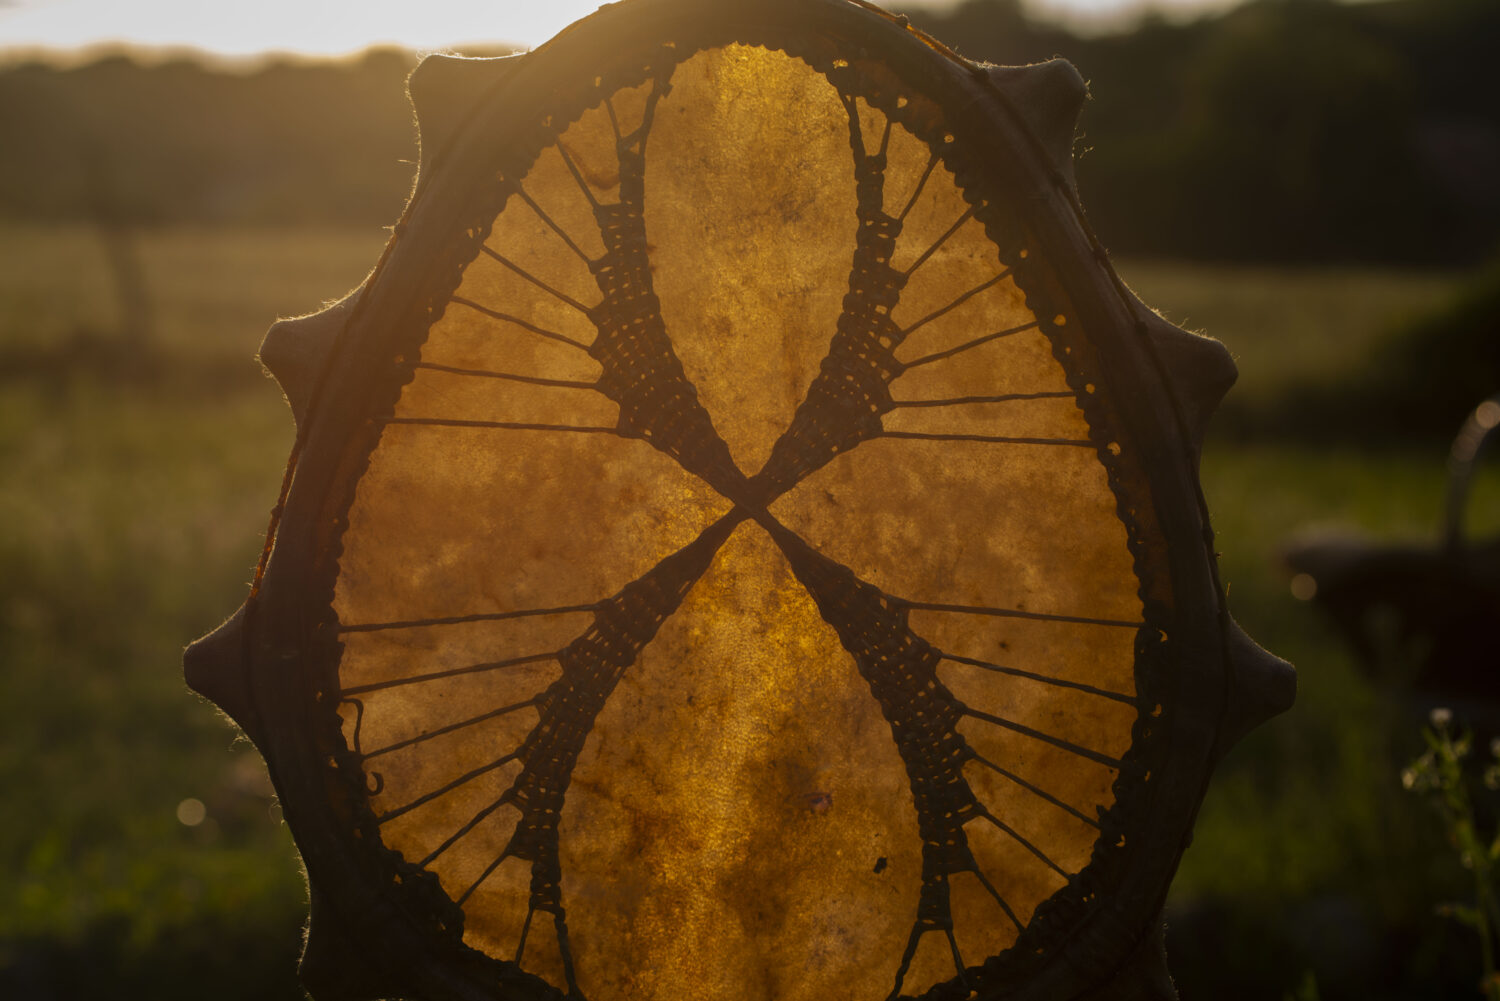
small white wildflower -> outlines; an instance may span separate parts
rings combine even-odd
[[[1411,790],[1415,787],[1417,779],[1415,771],[1410,768],[1402,770],[1401,777],[1401,782],[1404,789]]]
[[[1431,710],[1429,718],[1433,726],[1439,728],[1446,728],[1452,721],[1453,715],[1451,709],[1444,707],[1438,707]]]

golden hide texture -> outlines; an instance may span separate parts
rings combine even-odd
[[[690,55],[669,76],[617,92],[566,127],[511,186],[505,205],[438,320],[359,483],[343,537],[334,604],[341,628],[344,741],[362,758],[383,843],[435,875],[464,913],[463,942],[592,1001],[811,1001],[917,995],[1010,947],[1037,907],[1088,864],[1137,715],[1134,644],[1143,613],[1138,581],[1100,453],[1052,346],[963,192],[930,144],[801,61],[765,48],[731,44]],[[792,431],[821,372],[837,390],[852,261],[865,260],[896,302],[859,311],[894,360],[865,432],[819,454]],[[860,227],[881,224],[896,234],[889,257],[860,258]],[[884,157],[879,190],[859,186],[860,158]],[[622,292],[595,262],[636,266]],[[676,367],[646,350],[663,331]],[[818,427],[843,427],[835,407]]]

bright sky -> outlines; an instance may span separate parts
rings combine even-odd
[[[373,44],[392,43],[414,49],[440,49],[471,44],[517,43],[528,47],[542,43],[567,24],[597,8],[598,0],[249,0],[0,0],[0,49],[40,47],[62,49],[121,42],[147,46],[191,46],[227,56],[243,56],[272,51],[325,55],[351,53]],[[1115,15],[1149,6],[1168,12],[1227,6],[1232,0],[1032,0],[1032,9],[1075,15]],[[954,0],[906,0],[901,6],[949,6]]]

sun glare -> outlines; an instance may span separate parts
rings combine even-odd
[[[421,50],[509,44],[531,47],[541,44],[568,24],[598,8],[598,0],[547,0],[543,3],[512,0],[427,0],[415,5],[403,0],[342,0],[338,2],[307,2],[303,0],[262,0],[255,4],[205,4],[198,0],[136,0],[128,5],[105,0],[22,0],[18,6],[0,7],[0,47],[36,46],[61,49],[112,43],[157,47],[188,46],[227,56],[246,56],[266,52],[285,52],[309,55],[340,55],[383,43]]]
[[[428,0],[416,5],[406,0],[261,0],[254,4],[208,4],[195,0],[0,0],[0,50],[36,48],[68,50],[104,45],[198,49],[230,58],[280,52],[311,56],[342,56],[377,44],[427,51],[504,46],[536,47],[599,6],[598,0]],[[1113,20],[1149,8],[1187,13],[1226,5],[1233,0],[1032,0],[1027,9],[1071,20]],[[959,0],[887,0],[886,7],[953,7]]]

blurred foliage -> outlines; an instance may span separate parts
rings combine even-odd
[[[356,283],[385,240],[380,230],[171,230],[145,236],[140,251],[155,307],[154,351],[125,368],[107,259],[96,233],[86,226],[0,227],[0,516],[0,796],[7,822],[0,826],[0,999],[148,997],[166,1000],[300,998],[295,972],[307,902],[296,856],[259,755],[183,684],[179,663],[184,643],[216,625],[244,597],[292,437],[291,416],[252,358],[261,333],[278,312],[306,311]],[[201,822],[188,824],[178,811],[190,799],[204,804]]]
[[[1438,915],[1451,918],[1475,931],[1482,967],[1481,987],[1486,1001],[1500,1001],[1500,977],[1496,964],[1496,945],[1500,943],[1500,831],[1491,833],[1494,804],[1477,802],[1478,789],[1469,777],[1467,759],[1473,749],[1473,731],[1454,732],[1452,711],[1442,706],[1430,713],[1431,726],[1422,731],[1428,749],[1401,773],[1404,788],[1424,798],[1439,816],[1446,836],[1460,866],[1472,875],[1472,903],[1449,902],[1437,905]],[[1500,737],[1491,741],[1489,758],[1482,775],[1483,790],[1492,793],[1500,788]],[[1480,806],[1488,806],[1487,816],[1481,814]]]
[[[375,50],[347,63],[273,63],[251,72],[236,72],[184,60],[149,66],[120,55],[69,70],[31,63],[0,72],[0,134],[8,137],[0,152],[0,218],[41,221],[93,220],[102,201],[137,223],[256,221],[394,222],[409,192],[417,153],[416,130],[403,84],[416,58],[396,50]]]
[[[976,59],[1016,65],[1062,55],[1080,68],[1095,95],[1083,112],[1078,175],[1083,200],[1106,245],[1122,253],[1246,261],[1379,261],[1409,263],[1472,263],[1493,250],[1500,230],[1500,104],[1489,97],[1488,63],[1500,35],[1500,5],[1490,0],[1388,0],[1356,4],[1322,0],[1263,0],[1183,24],[1148,18],[1128,31],[1085,36],[1029,18],[1020,0],[968,0],[951,11],[913,10],[912,21]],[[0,72],[0,218],[44,220],[92,218],[103,198],[140,222],[391,222],[397,216],[414,172],[416,134],[402,85],[415,57],[395,50],[378,50],[344,64],[277,63],[239,73],[181,61],[145,66],[122,56],[72,69],[23,64]]]
[[[1344,412],[1359,411],[1369,416],[1384,414],[1386,421],[1373,427],[1366,423],[1366,434],[1381,427],[1411,431],[1433,430],[1451,434],[1468,410],[1487,395],[1500,389],[1500,257],[1471,278],[1448,303],[1394,328],[1394,336],[1383,342],[1371,360],[1366,379],[1355,382],[1354,399],[1346,401]]]
[[[1354,365],[1346,356],[1339,365],[1302,371],[1274,388],[1273,398],[1258,400],[1253,407],[1231,399],[1227,414],[1230,425],[1242,435],[1346,440],[1444,440],[1452,437],[1471,408],[1500,389],[1500,257],[1468,276],[1448,297],[1415,312],[1394,312],[1375,327],[1379,334],[1368,342]],[[1395,290],[1372,291],[1374,302],[1389,301]]]
[[[1089,82],[1092,96],[1082,115],[1077,167],[1081,197],[1105,245],[1124,253],[1254,261],[1471,262],[1494,246],[1500,231],[1500,103],[1493,101],[1487,66],[1500,35],[1500,6],[1489,0],[1406,0],[1353,4],[1321,0],[1263,0],[1184,24],[1149,18],[1125,33],[1083,37],[1029,21],[1019,0],[970,0],[948,13],[912,12],[912,21],[975,59],[1015,65],[1062,55],[1074,63]]]
[[[290,997],[304,895],[287,832],[270,821],[271,791],[260,759],[205,706],[194,706],[175,667],[184,639],[213,625],[243,592],[266,500],[290,437],[280,415],[247,392],[179,395],[170,383],[105,382],[87,369],[57,381],[5,382],[0,399],[0,459],[7,471],[0,501],[0,715],[0,780],[7,820],[0,830],[0,997],[71,998],[99,995],[184,999],[201,997],[207,981],[221,997],[252,998],[252,985]],[[193,827],[178,822],[178,805],[191,797],[206,803],[209,817]]]

